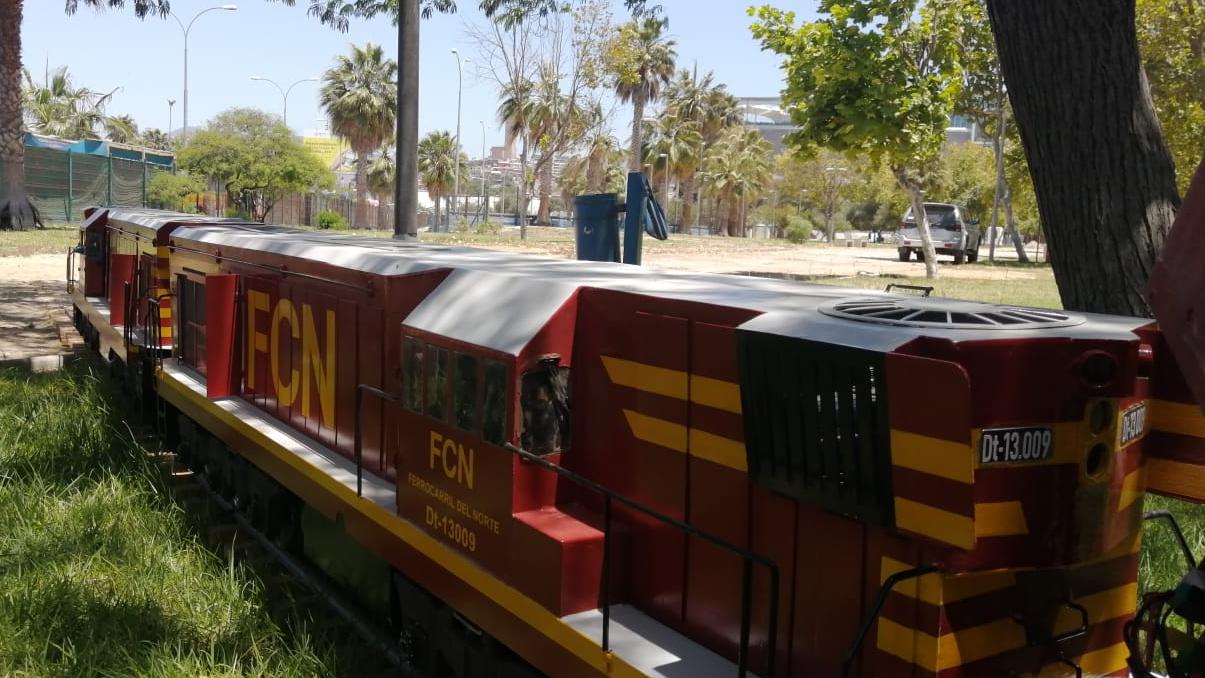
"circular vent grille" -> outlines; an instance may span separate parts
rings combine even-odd
[[[821,307],[820,311],[828,315],[858,321],[902,326],[953,329],[1024,329],[1066,327],[1083,323],[1085,318],[1053,310],[1022,308],[937,298],[880,298],[868,297],[836,301]]]

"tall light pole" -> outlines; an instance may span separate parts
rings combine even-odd
[[[479,120],[482,131],[481,175],[481,193],[484,203],[482,221],[489,221],[489,212],[488,197],[486,193],[486,133],[484,120]]]
[[[417,239],[417,199],[418,177],[417,167],[419,72],[419,30],[420,0],[398,0],[398,73],[397,82],[398,114],[396,120],[394,237],[400,239]]]
[[[455,212],[455,204],[459,190],[460,146],[461,122],[462,80],[462,64],[471,61],[466,58],[462,60],[457,49],[453,48],[450,53],[456,58],[458,78],[457,115],[455,142],[453,203],[448,215],[448,229],[451,229],[453,212]]]
[[[181,145],[186,141],[188,129],[188,38],[193,23],[202,15],[208,12],[217,10],[232,11],[238,10],[235,4],[226,4],[205,9],[194,15],[186,26],[179,17],[173,13],[169,13],[178,23],[184,35],[184,78],[183,101],[183,126],[181,138]]]
[[[283,103],[282,121],[287,128],[287,100],[290,92],[295,86],[304,82],[315,82],[320,79],[316,77],[310,77],[301,79],[294,82],[287,88],[283,88],[273,80],[259,76],[253,75],[249,80],[267,82],[275,86],[282,95]]]
[[[167,101],[169,108],[169,123],[166,130],[168,140],[170,141],[170,137],[172,124],[173,114],[173,108],[176,101],[175,99],[170,99],[170,97]]]

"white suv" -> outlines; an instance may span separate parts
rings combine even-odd
[[[936,252],[953,256],[955,265],[977,260],[979,247],[982,235],[977,220],[963,218],[960,208],[951,204],[925,202],[924,206]],[[900,226],[898,252],[900,261],[908,261],[914,252],[917,261],[923,261],[924,257],[919,229],[913,216],[911,207],[905,213]]]

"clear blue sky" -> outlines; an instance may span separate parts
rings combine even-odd
[[[298,0],[294,7],[264,0],[234,0],[239,10],[209,12],[194,23],[189,42],[190,126],[196,126],[228,107],[245,106],[280,113],[282,97],[271,84],[248,80],[252,74],[270,78],[285,86],[301,78],[321,75],[336,54],[346,51],[349,43],[377,42],[396,56],[396,31],[387,18],[354,22],[346,34],[320,25],[305,12],[309,0]],[[131,114],[142,128],[168,126],[168,98],[176,99],[172,127],[182,125],[183,34],[174,19],[137,21],[131,9],[95,11],[83,8],[73,17],[63,14],[63,0],[35,0],[24,3],[23,61],[35,75],[41,75],[48,60],[51,69],[67,64],[75,82],[103,92],[121,86],[107,110],[112,114]],[[710,70],[738,96],[777,95],[783,84],[777,56],[761,52],[748,31],[747,2],[739,0],[649,0],[662,6],[670,21],[669,31],[677,42],[678,66],[698,65],[700,72]],[[456,63],[449,50],[457,46],[464,57],[477,57],[465,36],[465,22],[483,20],[475,0],[461,0],[458,15],[438,15],[423,22],[421,45],[420,133],[441,129],[454,130],[456,123]],[[479,156],[482,139],[480,120],[486,121],[485,141],[489,146],[501,143],[502,133],[495,120],[496,92],[493,83],[476,77],[471,66],[465,69],[461,136],[470,155]],[[320,127],[321,112],[317,103],[317,83],[297,84],[289,98],[288,123],[297,132]],[[173,11],[187,23],[196,12],[231,0],[172,0]],[[810,18],[814,12],[815,0],[778,0],[772,4]],[[623,140],[631,109],[617,109],[616,134]],[[626,17],[620,0],[615,0],[615,20]]]

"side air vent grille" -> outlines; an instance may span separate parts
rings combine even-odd
[[[1084,317],[1053,310],[1011,307],[938,298],[876,297],[839,300],[825,305],[819,309],[827,315],[858,321],[901,326],[948,329],[1008,330],[1065,327],[1084,323]]]
[[[782,494],[816,503],[829,510],[879,524],[892,524],[890,440],[883,354],[794,338],[738,330],[738,347],[748,469],[752,481]]]

